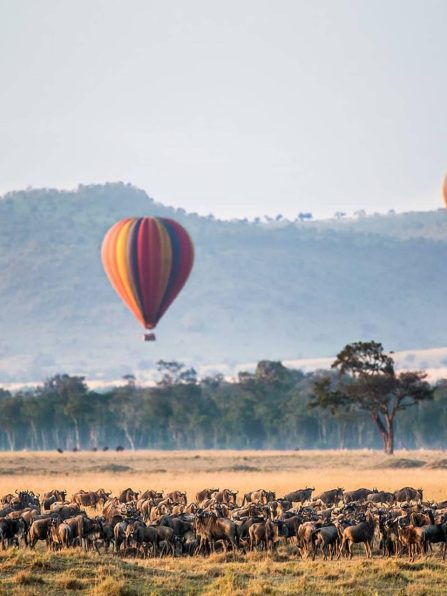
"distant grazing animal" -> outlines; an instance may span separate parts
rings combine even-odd
[[[341,499],[342,501],[344,489],[342,488],[337,488],[335,489],[329,490],[322,493],[315,498],[321,500],[326,506],[337,505]]]
[[[396,502],[406,502],[415,501],[420,503],[423,499],[423,489],[415,489],[411,487],[405,487],[394,492],[394,495]]]
[[[312,492],[316,489],[314,488],[307,487],[304,489],[299,489],[295,491],[289,493],[284,496],[284,500],[289,501],[293,503],[300,503],[302,504],[310,500],[312,496]]]

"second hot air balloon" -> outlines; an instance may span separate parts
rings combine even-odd
[[[113,287],[136,318],[146,330],[153,330],[159,321],[181,290],[189,277],[194,261],[194,248],[190,237],[184,228],[172,219],[149,217],[127,218],[119,221],[109,229],[104,238],[102,246],[102,262],[107,275]],[[145,340],[152,340],[156,337],[151,333],[145,333]]]
[[[447,172],[443,180],[442,191],[444,202],[447,209]]]

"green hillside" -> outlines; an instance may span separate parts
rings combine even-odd
[[[43,189],[9,193],[0,200],[0,302],[0,370],[3,382],[37,380],[56,372],[77,373],[100,379],[116,378],[124,373],[145,371],[161,358],[177,359],[200,366],[206,364],[252,362],[263,358],[286,359],[332,355],[348,341],[374,338],[382,341],[388,350],[420,349],[447,345],[446,281],[447,261],[447,215],[446,211],[381,215],[338,221],[296,223],[284,221],[271,223],[221,222],[157,204],[139,189],[121,183],[81,187],[72,192]],[[103,234],[117,220],[128,215],[157,215],[174,217],[188,229],[196,245],[196,263],[190,280],[159,326],[156,344],[144,344],[139,326],[113,292],[103,272],[99,254]]]

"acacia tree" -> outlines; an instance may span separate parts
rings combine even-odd
[[[424,400],[433,399],[433,390],[426,380],[426,373],[418,371],[395,373],[394,362],[390,354],[386,354],[381,343],[372,342],[357,342],[346,345],[336,358],[332,366],[338,373],[335,377],[326,375],[318,379],[314,385],[314,395],[310,406],[327,408],[334,414],[348,409],[367,412],[381,436],[385,453],[393,455],[395,438],[394,427],[397,413]]]

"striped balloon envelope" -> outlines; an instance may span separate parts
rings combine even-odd
[[[140,323],[147,329],[153,329],[182,289],[188,278],[192,268],[194,259],[194,248],[190,237],[184,228],[174,220],[163,218],[143,217],[141,218],[128,218],[121,220],[112,226],[105,235],[102,246],[102,262],[106,273],[115,290]]]

